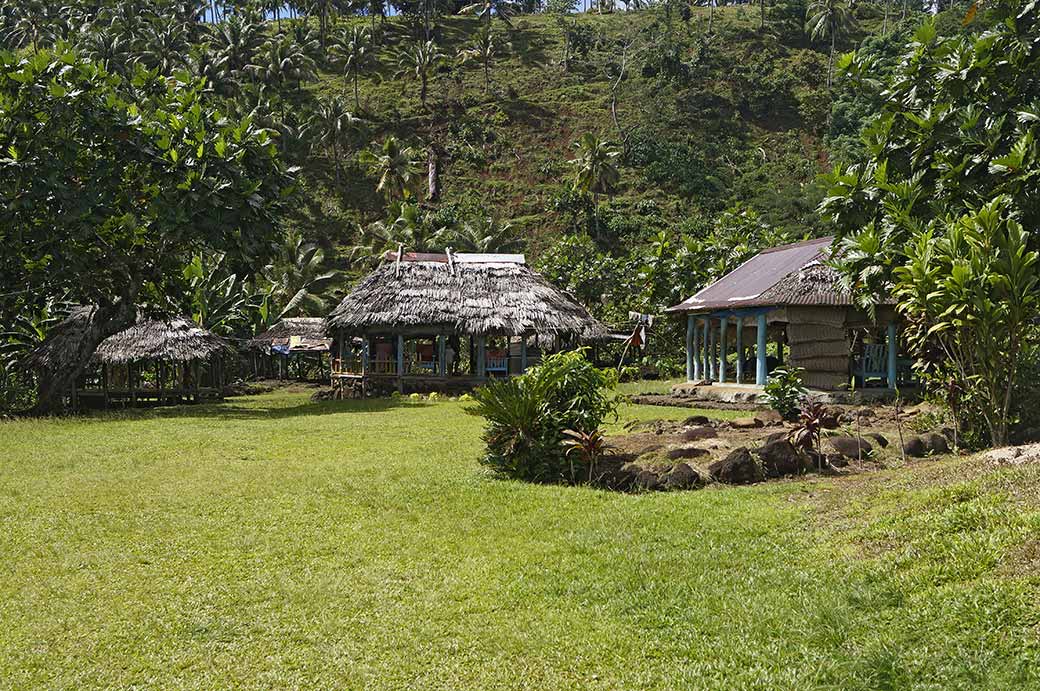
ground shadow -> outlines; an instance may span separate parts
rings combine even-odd
[[[361,400],[323,401],[311,401],[289,406],[241,406],[242,399],[233,398],[221,403],[156,407],[144,409],[130,409],[115,411],[95,412],[83,418],[100,422],[117,420],[170,419],[264,420],[326,415],[376,413],[402,407],[420,408],[430,404],[424,402],[389,398],[376,398]]]

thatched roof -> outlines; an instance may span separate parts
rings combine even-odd
[[[229,342],[183,317],[161,319],[139,319],[135,325],[103,340],[93,355],[94,361],[110,364],[150,359],[183,362],[208,358],[219,352],[234,352]],[[26,360],[31,366],[55,370],[70,364],[70,356],[76,352],[94,307],[85,306],[74,309],[66,319],[53,329],[44,342]]]
[[[292,350],[301,351],[327,351],[331,343],[325,332],[325,319],[321,317],[298,317],[282,319],[265,331],[253,337],[248,343],[249,347],[266,350],[274,346],[287,346],[292,345]]]
[[[353,334],[394,333],[456,333],[470,335],[512,335],[571,336],[583,339],[603,338],[608,330],[569,295],[551,285],[526,265],[522,255],[427,255],[423,254],[389,258],[354,288],[327,319],[329,333],[340,329]]]

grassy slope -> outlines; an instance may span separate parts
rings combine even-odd
[[[511,44],[494,63],[492,95],[483,95],[483,76],[478,63],[446,67],[431,81],[430,112],[421,110],[416,80],[397,75],[396,52],[415,43],[400,19],[387,22],[379,66],[361,80],[362,115],[368,122],[367,136],[379,141],[389,132],[421,147],[436,140],[451,154],[442,178],[443,204],[460,203],[486,214],[490,210],[517,225],[537,250],[564,227],[565,218],[545,208],[567,175],[572,143],[586,130],[617,140],[609,109],[609,82],[602,68],[607,57],[616,54],[611,42],[653,22],[656,13],[647,11],[600,16],[586,15],[579,20],[605,37],[604,45],[564,74],[561,66],[562,38],[548,15],[521,16],[511,31],[495,21],[497,40]],[[814,196],[804,190],[828,164],[818,137],[825,113],[808,121],[799,112],[795,94],[822,93],[826,59],[818,52],[757,32],[757,13],[750,7],[720,9],[715,17],[717,38],[697,56],[687,52],[680,57],[693,65],[690,77],[674,82],[641,75],[642,56],[638,56],[620,93],[619,111],[622,124],[654,133],[658,142],[686,146],[690,156],[702,156],[702,162],[681,171],[665,160],[657,165],[671,174],[707,175],[721,186],[716,192],[682,190],[646,167],[624,167],[617,206],[630,209],[641,200],[655,200],[666,219],[679,220],[701,208],[716,209],[737,198],[757,207],[773,221],[802,231],[809,227]],[[370,221],[381,216],[382,203],[373,192],[375,182],[354,166],[339,186],[334,183],[330,160],[317,151],[306,167],[313,231],[343,244],[351,239],[358,220]],[[447,16],[439,21],[439,46],[451,59],[474,37],[480,24],[476,19]],[[353,105],[352,85],[340,74],[324,71],[308,91],[317,95],[340,94]],[[700,37],[707,25],[707,8],[695,8],[689,25],[675,20],[677,33]],[[782,93],[775,107],[751,107],[749,103],[771,90]]]
[[[1036,683],[1038,471],[977,470],[965,461],[932,462],[851,480],[820,479],[680,494],[622,495],[579,488],[532,486],[489,478],[478,466],[480,420],[462,414],[461,404],[310,403],[304,394],[281,393],[237,400],[221,407],[193,408],[91,419],[0,423],[0,628],[0,687],[148,686],[158,688],[212,687],[669,689],[682,688],[1003,688]]]

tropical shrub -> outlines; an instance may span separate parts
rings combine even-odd
[[[764,392],[770,407],[786,419],[793,419],[797,414],[802,401],[806,397],[807,390],[801,379],[802,368],[785,368],[781,367],[775,369],[771,374],[764,388]]]
[[[508,477],[536,482],[573,482],[577,479],[563,442],[569,434],[587,435],[597,431],[604,420],[616,411],[618,397],[607,392],[616,384],[616,373],[597,369],[586,359],[584,349],[553,354],[522,376],[487,383],[472,394],[478,404],[467,411],[484,417],[488,423],[483,436],[486,447],[483,464]]]

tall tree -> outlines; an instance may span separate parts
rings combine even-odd
[[[480,0],[480,1],[463,7],[459,10],[459,14],[475,14],[484,21],[485,27],[490,28],[492,17],[496,17],[512,29],[512,23],[511,19],[519,10],[519,5],[513,0]]]
[[[333,96],[319,100],[308,126],[316,141],[329,147],[332,152],[335,170],[336,182],[340,183],[341,169],[341,154],[347,138],[351,131],[357,128],[359,121],[347,109],[346,104],[340,96]]]
[[[332,52],[342,66],[345,75],[349,74],[353,84],[355,104],[355,110],[360,112],[359,87],[359,79],[360,73],[377,62],[378,58],[372,32],[366,27],[356,25],[349,29],[345,29],[334,38]]]
[[[400,68],[397,76],[414,77],[420,82],[420,99],[423,110],[427,110],[427,100],[429,79],[434,71],[446,58],[434,42],[429,40],[420,42],[410,49],[406,48],[400,52],[398,61]]]
[[[384,140],[381,147],[376,150],[365,149],[359,156],[360,163],[368,168],[370,174],[378,178],[376,190],[383,194],[388,203],[405,200],[416,195],[421,179],[421,169],[417,162],[417,152],[411,147],[403,147],[397,138],[391,135]]]
[[[226,252],[236,266],[254,263],[265,256],[278,227],[275,215],[291,181],[267,132],[246,121],[229,120],[203,98],[200,85],[181,82],[175,78],[155,78],[133,85],[132,100],[126,86],[96,65],[69,52],[40,51],[27,60],[0,53],[0,247],[0,271],[5,283],[39,301],[59,295],[95,307],[76,347],[62,367],[41,374],[38,411],[60,409],[62,394],[83,370],[100,341],[132,323],[139,300],[183,292],[183,267],[190,253],[205,249]]]
[[[831,87],[833,78],[834,53],[836,41],[839,36],[843,36],[854,26],[854,18],[850,4],[850,0],[811,0],[807,9],[806,24],[811,40],[817,40],[823,38],[829,38],[827,85],[828,91]]]
[[[573,145],[576,152],[575,158],[569,161],[574,173],[573,186],[574,190],[587,194],[591,193],[593,204],[594,234],[598,236],[599,224],[598,195],[605,194],[612,196],[616,191],[621,177],[615,162],[620,155],[619,151],[591,133],[586,133]]]
[[[342,273],[326,265],[324,253],[316,244],[305,241],[298,232],[291,232],[286,235],[273,259],[261,272],[261,283],[267,294],[267,310],[269,322],[275,322],[282,318],[298,316],[318,316],[327,312],[329,293],[343,281]]]
[[[491,66],[496,56],[502,47],[489,28],[485,26],[478,33],[469,45],[459,50],[459,57],[462,63],[471,60],[476,60],[482,66],[484,79],[484,94],[486,95],[490,92],[491,74]]]

